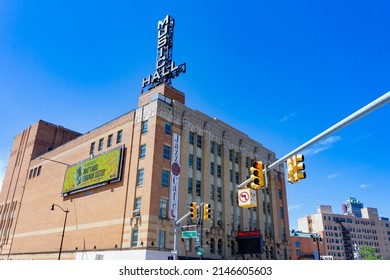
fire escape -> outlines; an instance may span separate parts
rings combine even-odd
[[[353,260],[354,258],[354,254],[352,241],[350,231],[339,221],[336,222],[341,226],[341,230],[343,239],[343,242],[345,254],[345,259],[348,260]]]

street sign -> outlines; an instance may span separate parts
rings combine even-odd
[[[196,238],[197,236],[197,231],[183,231],[182,234],[182,238]]]
[[[205,254],[205,249],[203,248],[198,248],[197,253],[196,254],[200,256]]]
[[[256,191],[250,188],[244,188],[238,190],[238,195],[239,207],[248,208],[253,207],[257,207]]]

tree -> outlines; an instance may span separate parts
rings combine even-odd
[[[361,259],[366,260],[380,260],[384,258],[376,253],[376,248],[374,247],[367,246],[361,245],[363,246],[359,246],[360,256],[361,254]]]

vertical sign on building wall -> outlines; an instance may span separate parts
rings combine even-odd
[[[169,219],[176,219],[177,215],[178,207],[178,193],[179,189],[180,167],[180,154],[181,136],[173,132],[172,143],[172,148],[171,167],[170,186]]]

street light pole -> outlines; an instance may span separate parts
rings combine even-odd
[[[318,256],[319,260],[321,260],[320,253],[320,242],[322,242],[322,237],[318,234],[313,235],[315,234],[311,235],[312,238],[314,243],[316,243],[318,252]]]
[[[53,203],[51,209],[51,211],[54,211],[54,206],[56,206],[60,208],[63,212],[65,212],[65,217],[63,229],[62,234],[60,246],[58,260],[62,259],[61,258],[61,256],[62,250],[64,237],[66,225],[67,220],[67,216],[70,211],[68,209],[64,210],[62,207],[58,205]]]

